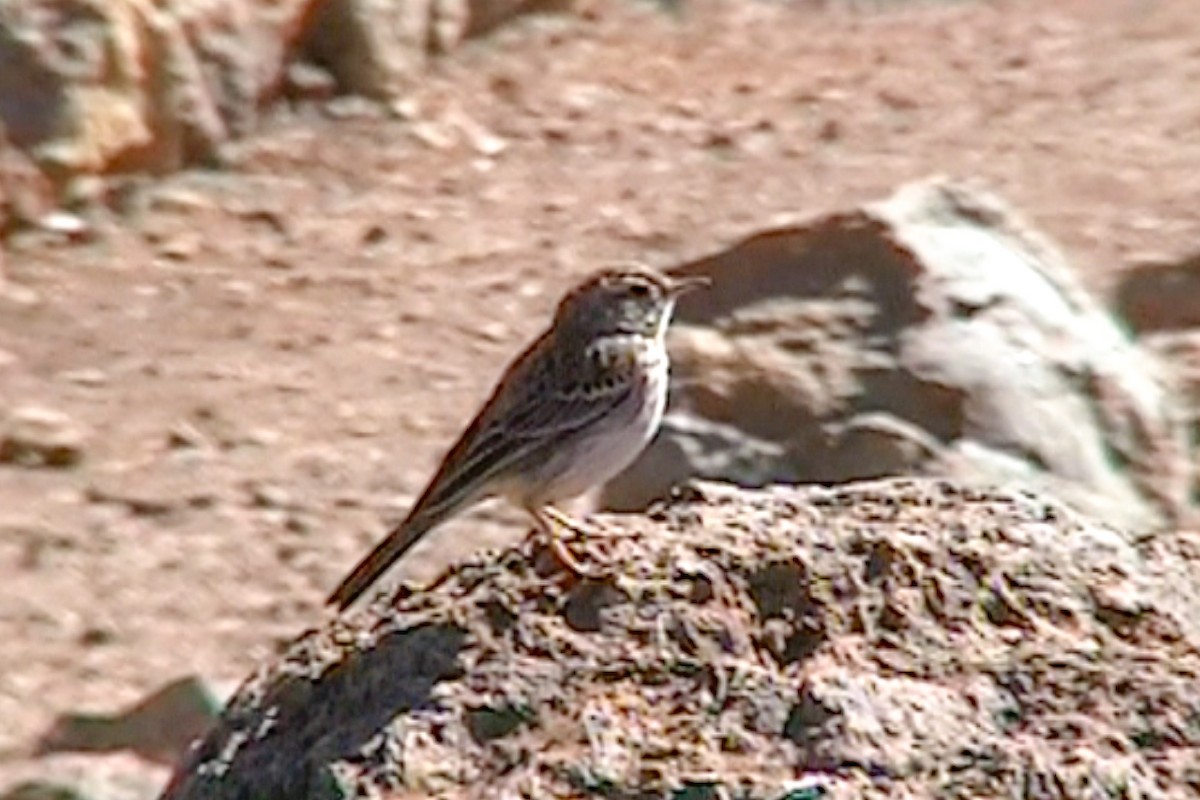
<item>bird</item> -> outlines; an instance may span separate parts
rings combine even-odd
[[[345,610],[431,529],[484,500],[500,497],[526,512],[549,541],[553,552],[568,569],[580,576],[588,574],[559,539],[559,527],[584,533],[589,529],[556,507],[619,474],[644,450],[659,428],[667,401],[669,366],[665,337],[679,296],[709,283],[705,277],[674,278],[640,263],[625,263],[599,269],[567,292],[560,301],[549,326],[509,364],[489,397],[445,455],[408,514],[353,569],[329,596],[326,604]]]

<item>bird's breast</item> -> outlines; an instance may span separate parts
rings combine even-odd
[[[632,463],[652,439],[657,431],[665,410],[669,377],[669,365],[665,349],[652,346],[626,349],[619,358],[626,359],[621,365],[627,371],[625,377],[631,384],[626,397],[601,420],[571,442],[563,442],[559,453],[542,465],[545,482],[541,490],[547,503],[577,496],[610,480]]]

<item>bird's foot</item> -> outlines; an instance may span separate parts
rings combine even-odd
[[[612,571],[606,565],[586,566],[581,563],[562,540],[559,531],[566,529],[576,534],[581,539],[597,535],[597,530],[585,523],[575,519],[556,508],[546,507],[534,516],[540,521],[543,530],[548,537],[551,551],[562,565],[577,578],[593,580],[602,579]]]

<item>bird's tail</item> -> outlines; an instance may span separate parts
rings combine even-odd
[[[367,590],[396,561],[415,544],[431,526],[425,519],[409,519],[395,528],[364,558],[357,564],[351,572],[330,595],[325,603],[335,606],[340,610],[345,609]]]

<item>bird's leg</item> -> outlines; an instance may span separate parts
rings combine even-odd
[[[573,573],[579,577],[589,577],[592,573],[580,563],[560,539],[560,529],[565,528],[585,535],[588,530],[559,510],[549,506],[528,509],[541,531],[547,535],[552,550],[557,558]]]
[[[596,536],[596,530],[592,527],[583,522],[572,517],[561,510],[553,506],[546,506],[543,510],[547,517],[563,528],[570,530],[578,534],[582,537],[592,536]]]
[[[562,527],[574,532],[583,538],[602,536],[609,540],[637,537],[635,533],[623,528],[608,528],[598,527],[591,522],[587,522],[574,518],[556,507],[548,506],[544,509],[548,516]]]

